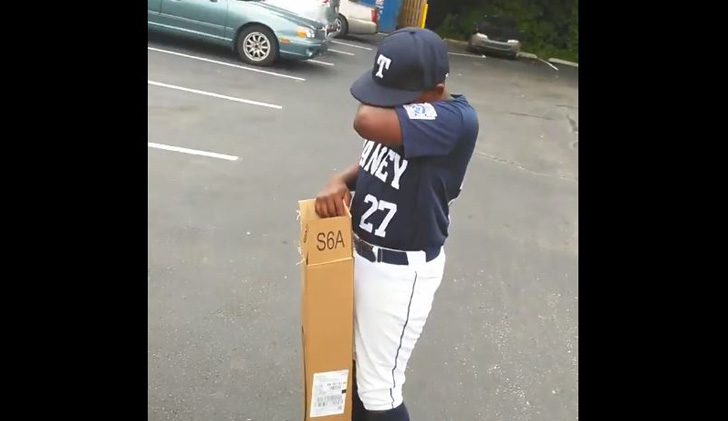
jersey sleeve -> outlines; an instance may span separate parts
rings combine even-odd
[[[411,104],[396,107],[402,134],[403,148],[405,159],[421,157],[433,157],[446,155],[451,151],[462,135],[463,118],[459,109],[448,101],[431,103]]]

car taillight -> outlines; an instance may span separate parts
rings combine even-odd
[[[371,10],[371,19],[374,24],[378,23],[378,14],[379,16],[378,10],[379,9],[375,8]]]
[[[325,5],[330,3],[330,0],[322,0],[322,5]]]

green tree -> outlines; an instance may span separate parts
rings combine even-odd
[[[485,14],[506,16],[514,19],[524,34],[523,46],[526,51],[533,52],[545,58],[554,57],[578,61],[578,0],[430,0],[430,15],[427,22],[443,37],[463,40],[468,37],[478,20]]]

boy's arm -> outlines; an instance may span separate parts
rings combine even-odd
[[[349,206],[351,199],[351,195],[350,190],[354,190],[359,167],[357,163],[347,168],[343,171],[333,176],[321,192],[317,195],[315,203],[315,210],[319,216],[324,217],[344,216],[346,214],[344,205]]]

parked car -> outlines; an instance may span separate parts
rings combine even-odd
[[[327,50],[329,42],[323,24],[258,0],[148,0],[148,29],[188,36],[231,46],[243,62],[260,66],[270,66],[280,57],[292,59],[310,59]]]
[[[341,0],[338,11],[335,23],[335,28],[333,32],[333,36],[338,37],[343,37],[349,34],[376,34],[378,30],[379,9],[375,6],[352,0]]]
[[[376,34],[378,30],[379,9],[375,6],[352,0],[263,0],[266,2],[320,22],[326,25],[328,35],[332,37],[342,37],[348,34]]]
[[[513,20],[508,18],[496,16],[486,16],[476,24],[477,25],[469,39],[468,46],[468,50],[478,53],[497,53],[504,54],[512,58],[516,58],[521,50],[522,33]]]
[[[336,16],[338,5],[341,0],[262,0],[265,2],[297,14],[309,19],[322,23],[326,26],[326,33],[329,34],[334,30],[334,25],[336,21]]]

